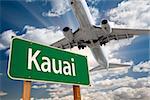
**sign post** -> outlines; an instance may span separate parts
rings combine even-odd
[[[73,90],[74,100],[81,100],[80,88],[81,87],[77,85],[73,85]]]
[[[25,100],[30,100],[31,88],[31,81],[24,81],[23,84],[23,88],[22,99]]]

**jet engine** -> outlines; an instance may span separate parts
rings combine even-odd
[[[63,33],[66,38],[66,40],[67,38],[70,43],[73,41],[73,35],[72,31],[69,27],[65,27],[63,30]]]
[[[102,30],[107,34],[110,34],[112,32],[112,28],[110,26],[108,22],[108,20],[104,20],[106,19],[102,20],[101,25]]]

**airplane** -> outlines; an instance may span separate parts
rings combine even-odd
[[[134,35],[138,35],[143,34],[150,33],[150,29],[134,29],[116,28],[111,28],[110,24],[109,26],[109,22],[107,19],[103,19],[101,22],[101,26],[97,26],[92,23],[92,17],[90,13],[89,9],[85,0],[71,0],[70,3],[72,7],[72,9],[79,23],[79,28],[74,32],[72,32],[72,29],[68,26],[63,28],[63,34],[66,37],[56,42],[51,44],[50,46],[53,46],[59,48],[65,49],[70,48],[74,48],[72,47],[76,46],[80,49],[84,49],[85,47],[89,47],[92,53],[99,65],[93,69],[89,70],[92,71],[104,69],[113,68],[118,66],[121,67],[125,67],[130,65],[120,64],[118,64],[108,63],[108,61],[105,56],[102,50],[101,46],[106,44],[107,43],[112,40],[117,40],[130,38],[134,36]]]

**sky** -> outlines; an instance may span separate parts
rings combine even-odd
[[[12,80],[8,78],[7,71],[11,38],[13,36],[17,36],[38,42],[48,45],[64,37],[62,30],[64,27],[68,26],[74,31],[80,26],[73,12],[68,0],[21,0],[0,0],[0,65],[0,100],[20,100],[22,91],[22,81],[16,80]],[[144,100],[148,100],[150,97],[150,35],[143,35],[139,36],[134,36],[133,38],[116,41],[111,41],[104,46],[102,46],[104,53],[108,56],[109,62],[118,63],[124,63],[133,64],[132,68],[123,68],[98,71],[90,73],[91,87],[85,87],[81,86],[81,93],[84,100]],[[91,13],[95,24],[99,25],[102,19],[108,19],[111,27],[132,28],[143,28],[150,29],[150,1],[148,0],[86,0]],[[32,100],[60,100],[73,99],[72,94],[72,86],[68,85],[59,84],[45,83],[33,82],[31,94]],[[85,55],[88,57],[89,70],[99,64],[95,60],[89,48],[88,47],[83,50],[79,50],[75,47],[67,50],[70,51]]]

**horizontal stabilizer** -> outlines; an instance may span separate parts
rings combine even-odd
[[[125,64],[119,64],[113,63],[109,63],[109,65],[108,69],[111,68],[116,68],[127,67],[131,67],[133,65]],[[102,70],[107,68],[104,67],[99,65],[95,67],[90,70],[90,72],[92,72]]]
[[[133,65],[125,64],[119,64],[113,63],[109,63],[109,68],[113,68],[124,67],[131,67]]]

